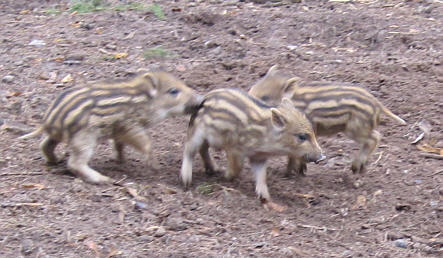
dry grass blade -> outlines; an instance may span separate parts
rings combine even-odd
[[[310,194],[296,193],[295,194],[295,195],[302,198],[311,199],[315,198],[314,195]]]

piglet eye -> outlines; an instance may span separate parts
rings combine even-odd
[[[269,101],[270,97],[269,99],[269,96],[265,95],[266,96],[263,96],[262,95],[261,100],[265,102]]]
[[[175,88],[172,88],[167,91],[169,95],[174,96],[174,97],[178,95],[180,91],[181,90],[179,90]]]
[[[309,136],[306,134],[298,134],[296,135],[297,139],[301,142],[305,142],[304,141],[308,140]]]

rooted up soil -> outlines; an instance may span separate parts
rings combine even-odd
[[[381,1],[235,1],[156,1],[164,10],[165,20],[148,10],[104,11],[82,14],[70,14],[66,1],[9,1],[0,2],[0,78],[0,150],[0,257],[7,257],[166,257],[246,256],[301,257],[441,257],[443,245],[443,163],[437,154],[431,155],[410,143],[422,133],[419,125],[427,124],[431,131],[419,144],[427,143],[435,148],[442,148],[443,112],[443,4],[439,0]],[[98,147],[90,166],[119,181],[123,186],[101,186],[85,184],[66,170],[67,146],[60,146],[57,152],[64,162],[54,167],[47,167],[38,148],[39,139],[17,140],[18,136],[30,131],[38,125],[50,103],[64,88],[92,81],[125,77],[140,68],[161,68],[176,75],[201,94],[213,89],[225,87],[247,89],[263,76],[268,68],[277,63],[281,71],[308,79],[358,83],[369,89],[382,103],[408,122],[402,127],[386,117],[379,129],[384,138],[370,159],[367,173],[359,176],[350,173],[350,161],[359,146],[342,135],[319,140],[329,159],[320,164],[308,166],[307,177],[284,178],[286,158],[273,158],[268,169],[268,183],[273,200],[289,208],[281,213],[265,209],[256,198],[251,171],[246,167],[239,179],[228,183],[221,174],[211,177],[204,175],[200,159],[196,158],[192,188],[185,192],[178,178],[185,136],[187,117],[171,119],[150,129],[155,156],[162,162],[160,171],[150,170],[140,154],[128,148],[126,164],[113,162],[111,145],[103,144]],[[218,163],[225,167],[225,159],[221,153],[215,153]]]

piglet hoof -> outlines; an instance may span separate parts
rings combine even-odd
[[[307,166],[306,164],[303,164],[301,165],[295,169],[296,174],[299,176],[304,177],[306,176]]]
[[[216,172],[220,172],[215,169],[211,168],[206,168],[205,170],[205,174],[209,176],[211,176],[215,175]]]
[[[52,160],[50,161],[46,161],[46,166],[49,167],[54,167],[63,162],[60,160]]]
[[[125,159],[122,157],[115,157],[114,156],[113,161],[118,164],[122,164],[125,163]]]
[[[352,164],[351,169],[354,174],[360,174],[365,172],[366,170],[364,163],[362,163],[358,161],[354,161]]]
[[[83,180],[89,183],[99,185],[113,184],[114,182],[115,181],[111,178],[106,176],[101,175],[97,175],[93,177],[83,178]]]
[[[293,176],[292,170],[287,170],[284,175],[285,178],[292,178]]]
[[[280,213],[285,211],[289,207],[282,205],[278,204],[270,200],[268,200],[262,199],[261,201],[263,205],[263,207],[267,210],[273,210]]]
[[[232,173],[230,173],[226,172],[224,176],[226,180],[230,182],[234,181],[234,179],[238,177],[238,174]]]

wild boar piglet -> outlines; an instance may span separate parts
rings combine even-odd
[[[380,115],[384,114],[392,118],[402,125],[407,124],[404,120],[394,114],[371,94],[363,88],[353,85],[343,83],[306,81],[298,77],[291,77],[280,74],[277,70],[277,66],[272,66],[268,71],[265,77],[258,82],[250,89],[249,94],[271,104],[277,104],[284,98],[289,98],[296,107],[303,111],[312,123],[316,136],[326,136],[342,132],[350,138],[363,146],[353,161],[351,169],[355,173],[360,173],[365,171],[365,166],[370,155],[376,147],[381,137],[379,133],[374,129],[379,125]],[[293,155],[289,155],[287,174],[294,170],[303,176],[307,169],[306,162],[298,158]]]
[[[322,152],[316,140],[311,124],[304,114],[295,109],[292,103],[285,98],[278,107],[272,107],[259,100],[252,97],[241,91],[230,89],[219,89],[210,92],[206,95],[198,111],[192,115],[189,125],[187,139],[185,146],[181,171],[181,178],[187,187],[192,181],[192,168],[194,155],[199,152],[203,160],[206,171],[209,175],[217,169],[208,152],[209,147],[225,150],[228,162],[228,169],[225,174],[226,178],[231,179],[237,177],[243,168],[243,162],[245,158],[249,159],[256,183],[256,193],[264,201],[271,201],[266,181],[266,162],[269,157],[281,155],[291,155],[305,162],[317,161],[323,158]]]
[[[123,151],[124,145],[130,145],[152,160],[152,165],[157,162],[151,157],[151,141],[145,130],[149,126],[157,123],[166,118],[174,115],[187,114],[194,112],[201,102],[202,98],[180,80],[165,72],[144,72],[131,79],[108,83],[103,82],[81,87],[74,87],[66,90],[59,95],[52,104],[45,115],[41,126],[31,133],[19,138],[25,139],[43,133],[47,135],[41,143],[40,147],[48,163],[53,164],[58,162],[54,151],[59,142],[67,142],[71,150],[68,165],[70,170],[87,182],[98,184],[112,182],[110,178],[99,173],[88,165],[98,139],[112,139],[115,145],[118,160],[123,160]]]

